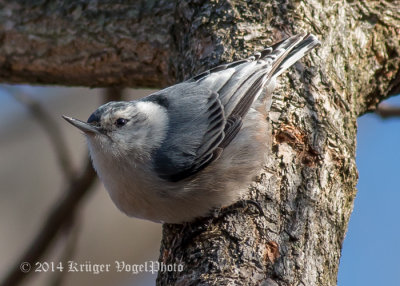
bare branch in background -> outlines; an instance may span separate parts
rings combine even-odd
[[[26,251],[10,269],[0,286],[15,286],[21,283],[33,271],[26,273],[22,272],[20,268],[22,262],[27,262],[31,265],[40,260],[46,253],[49,248],[61,234],[68,235],[74,227],[75,217],[79,204],[92,188],[96,178],[96,174],[92,166],[89,157],[85,162],[83,169],[80,174],[76,175],[72,174],[68,184],[62,194],[62,196],[55,204],[47,216],[47,220],[44,223]],[[56,133],[57,140],[61,140],[61,134],[51,117],[41,105],[25,96],[18,96],[18,100],[27,105],[32,112],[42,124],[41,124],[52,137]],[[111,100],[121,100],[122,94],[122,89],[117,89],[113,88],[109,90],[105,90],[104,99],[105,103]],[[68,243],[66,247],[72,247]],[[62,156],[66,156],[66,151]],[[67,150],[66,146],[63,147]]]
[[[92,167],[89,157],[85,162],[85,166],[80,175],[70,182],[64,191],[61,199],[58,200],[49,213],[46,220],[40,229],[37,235],[33,240],[25,253],[17,261],[12,267],[6,277],[0,285],[3,286],[15,286],[22,282],[29,275],[20,270],[20,266],[22,262],[27,262],[33,265],[42,258],[59,233],[61,229],[70,224],[71,220],[73,220],[79,203],[91,188],[95,181],[96,175]]]
[[[111,87],[104,90],[104,102],[117,101],[118,101],[122,100],[124,95],[123,92],[123,88],[119,87]]]
[[[60,166],[66,179],[71,181],[74,177],[75,172],[68,149],[66,145],[66,141],[63,137],[59,127],[57,126],[56,122],[43,106],[38,101],[34,99],[30,96],[26,94],[18,92],[9,92],[13,97],[27,108],[34,118],[47,134],[54,149]]]
[[[386,104],[380,104],[376,110],[375,112],[380,116],[380,117],[385,119],[393,117],[400,117],[400,107],[388,105]]]
[[[77,220],[73,220],[70,225],[72,227],[64,227],[65,247],[62,252],[58,261],[62,261],[63,265],[67,265],[68,261],[72,260],[75,254],[76,248],[78,241],[81,223],[81,221]],[[51,286],[58,286],[62,285],[68,273],[67,271],[55,271],[50,279],[48,285]]]

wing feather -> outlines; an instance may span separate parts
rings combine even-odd
[[[184,82],[158,92],[144,99],[154,101],[165,107],[169,119],[167,135],[160,148],[154,151],[154,168],[160,177],[169,181],[178,181],[186,178],[201,170],[213,161],[217,159],[223,151],[233,140],[241,128],[243,119],[253,103],[268,84],[289,67],[320,43],[313,35],[300,34],[289,38],[269,47],[249,58],[231,63],[218,66],[202,73]]]

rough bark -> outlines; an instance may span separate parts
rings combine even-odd
[[[319,36],[323,45],[282,77],[280,88],[276,91],[269,117],[274,141],[266,166],[250,188],[249,197],[261,203],[265,213],[264,217],[259,215],[250,207],[223,213],[209,224],[198,222],[186,226],[164,225],[160,262],[167,264],[183,264],[183,272],[159,272],[157,284],[162,285],[335,285],[341,249],[356,192],[357,173],[355,158],[357,117],[373,109],[385,97],[400,91],[400,2],[370,1],[271,1],[264,3],[252,3],[244,1],[138,1],[130,5],[97,3],[89,4],[73,1],[64,4],[60,1],[28,1],[17,4],[1,0],[0,35],[0,80],[7,82],[52,83],[68,85],[107,86],[111,85],[132,86],[164,86],[222,62],[244,57],[268,44],[300,31],[309,31]]]

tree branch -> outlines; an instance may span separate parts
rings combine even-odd
[[[173,16],[175,3],[171,1],[133,1],[128,4],[112,4],[105,2],[54,1],[38,3],[29,1],[16,3],[8,0],[0,2],[0,24],[1,43],[0,48],[0,78],[1,82],[96,86],[130,86],[153,87],[164,86],[174,81],[168,62],[171,57],[173,40],[169,32],[174,22]],[[153,21],[155,15],[158,21]]]
[[[276,91],[270,114],[274,143],[265,168],[250,190],[249,197],[260,202],[266,214],[265,218],[252,215],[242,210],[221,217],[208,226],[203,227],[192,237],[189,230],[199,228],[198,222],[186,227],[171,225],[164,225],[159,261],[165,264],[183,264],[183,272],[160,272],[157,281],[157,285],[196,285],[244,283],[250,285],[266,284],[271,285],[336,285],[337,273],[341,248],[356,193],[357,172],[355,162],[357,116],[375,108],[377,104],[398,86],[400,63],[399,19],[393,11],[397,11],[400,3],[390,3],[382,1],[341,3],[315,1],[270,1],[266,3],[253,3],[237,1],[221,1],[217,3],[179,2],[176,10],[177,20],[173,30],[177,48],[182,56],[174,62],[179,78],[185,78],[213,65],[214,58],[218,63],[248,56],[250,51],[261,50],[270,36],[276,41],[299,30],[311,31],[319,35],[322,45],[281,77],[281,87]]]
[[[77,220],[73,220],[74,224],[69,227],[64,227],[63,231],[65,240],[65,246],[62,252],[58,261],[62,262],[66,266],[70,260],[71,261],[75,255],[77,245],[80,231],[81,222]],[[66,271],[60,271],[55,273],[50,277],[48,285],[51,286],[61,286],[65,280],[66,277],[69,273]]]
[[[13,286],[17,285],[28,276],[28,273],[23,273],[20,268],[21,262],[27,262],[33,266],[40,258],[44,256],[46,252],[60,231],[64,227],[73,221],[79,203],[92,187],[95,181],[96,175],[91,165],[91,161],[87,159],[84,168],[79,176],[74,180],[70,182],[64,191],[61,199],[53,207],[47,216],[47,218],[37,235],[32,242],[25,253],[20,257],[10,270],[0,285],[3,286]]]
[[[378,109],[377,107],[376,113],[381,117],[385,119],[395,117],[400,117],[400,107],[393,106],[385,104],[379,104]]]
[[[30,96],[26,94],[18,92],[9,92],[13,97],[27,108],[33,117],[47,134],[53,147],[58,160],[60,166],[63,172],[64,176],[67,180],[71,180],[74,176],[75,172],[66,144],[61,132],[54,120],[51,116],[39,102],[35,100]]]
[[[281,86],[276,92],[269,115],[274,143],[266,165],[249,191],[249,197],[260,202],[265,212],[264,218],[240,210],[223,216],[205,226],[195,222],[187,227],[164,225],[160,262],[168,264],[184,264],[184,272],[159,272],[158,285],[177,284],[188,285],[231,284],[236,283],[282,285],[335,285],[341,249],[356,192],[357,174],[355,159],[357,117],[376,108],[378,103],[398,89],[400,80],[399,1],[350,1],[344,2],[307,0],[303,1],[138,1],[131,5],[70,1],[66,4],[60,0],[37,4],[26,1],[16,6],[11,0],[0,3],[0,10],[8,12],[0,14],[0,31],[3,40],[0,49],[0,80],[11,82],[52,83],[97,86],[164,86],[221,63],[249,56],[253,51],[300,31],[308,31],[319,35],[322,45],[299,63],[281,78]],[[191,229],[199,230],[194,237],[190,237]]]

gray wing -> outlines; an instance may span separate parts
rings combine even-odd
[[[155,152],[153,156],[154,169],[160,177],[169,181],[179,181],[197,172],[214,160],[217,159],[222,149],[218,147],[223,140],[225,135],[224,130],[226,123],[223,106],[220,101],[217,93],[192,83],[181,83],[146,97],[144,100],[154,101],[166,108],[169,118],[167,135],[162,144]]]
[[[312,35],[301,34],[291,37],[264,50],[247,59],[219,66],[194,77],[187,81],[168,88],[149,96],[146,100],[156,101],[166,108],[170,121],[166,139],[154,155],[154,166],[155,170],[161,178],[171,181],[178,181],[186,178],[199,171],[218,158],[222,151],[233,139],[240,130],[243,119],[253,103],[263,90],[264,87],[318,44],[318,40]]]

